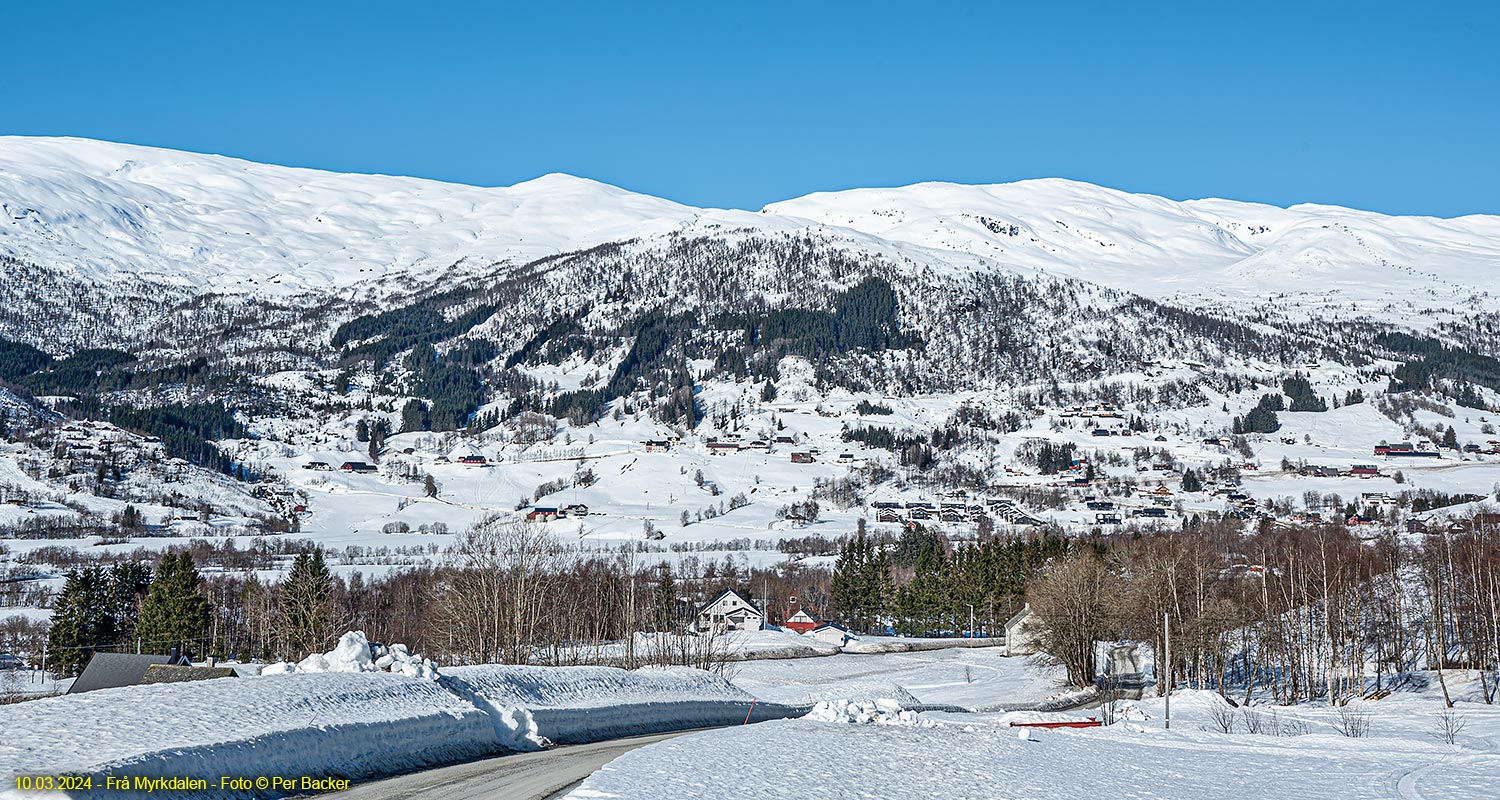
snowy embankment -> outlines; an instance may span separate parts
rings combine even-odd
[[[488,712],[495,725],[495,738],[509,749],[537,749],[545,743],[581,743],[627,735],[730,725],[806,714],[808,706],[764,703],[720,677],[703,671],[683,668],[659,668],[630,671],[607,667],[542,667],[487,665],[446,669],[440,682],[451,691]]]
[[[221,788],[217,781],[223,776],[295,775],[334,776],[361,779],[478,757],[498,750],[487,714],[433,682],[386,674],[300,674],[271,677],[225,678],[199,682],[126,687],[39,700],[0,707],[0,726],[13,733],[0,747],[0,779],[14,787],[14,775],[92,774],[98,787],[104,775],[158,777],[193,776],[210,781],[203,792],[172,793],[184,797],[258,797],[272,793]]]
[[[358,632],[350,632],[332,652],[270,667],[260,676],[108,689],[0,707],[0,729],[25,733],[0,744],[0,786],[14,785],[14,776],[58,774],[94,776],[97,791],[105,775],[148,778],[204,778],[206,785],[172,793],[179,797],[271,797],[294,793],[256,784],[257,776],[282,775],[368,779],[510,751],[539,749],[547,744],[594,741],[626,735],[728,725],[805,714],[809,707],[763,703],[712,673],[683,668],[630,671],[607,667],[476,666],[447,669],[440,676],[432,664],[398,646],[372,646]],[[249,777],[249,783],[225,787],[220,778]]]

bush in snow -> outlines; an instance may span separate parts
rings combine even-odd
[[[344,634],[332,651],[322,654],[313,654],[296,663],[280,662],[269,665],[262,670],[261,675],[279,675],[297,673],[345,672],[386,672],[434,681],[439,677],[436,665],[431,661],[410,653],[404,644],[385,645],[377,643],[370,643],[362,631],[352,631]]]

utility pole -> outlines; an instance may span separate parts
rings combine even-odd
[[[1160,663],[1158,667],[1158,680],[1165,679],[1164,710],[1164,729],[1170,729],[1170,697],[1172,685],[1171,673],[1170,634],[1170,618],[1169,613],[1164,613],[1165,673],[1164,679]]]

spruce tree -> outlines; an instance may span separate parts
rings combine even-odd
[[[203,644],[210,622],[209,602],[199,591],[201,579],[191,556],[187,552],[169,553],[163,557],[141,608],[136,633],[142,641],[143,652],[165,653],[177,645],[185,655],[190,647]]]
[[[110,607],[108,576],[103,567],[97,565],[69,572],[63,589],[54,602],[54,610],[47,643],[51,658],[49,665],[60,675],[76,675],[88,662],[96,648],[105,648],[117,643],[118,634],[115,617]]]
[[[108,610],[113,618],[117,640],[128,645],[136,634],[140,604],[152,581],[152,573],[148,566],[139,562],[123,561],[111,566],[108,575]]]
[[[1443,448],[1454,450],[1459,450],[1459,444],[1455,427],[1449,426],[1443,435],[1441,444]]]
[[[331,600],[333,582],[320,548],[298,555],[289,574],[281,588],[280,608],[281,612],[280,631],[286,654],[293,659],[312,653],[325,651],[332,638],[334,625]]]

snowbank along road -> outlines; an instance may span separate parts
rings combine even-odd
[[[620,755],[640,747],[680,736],[688,732],[674,732],[563,747],[539,752],[514,754],[405,775],[354,787],[346,791],[322,796],[352,800],[421,800],[475,800],[493,798],[512,800],[538,800],[560,796]]]

